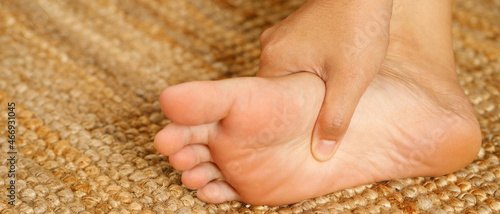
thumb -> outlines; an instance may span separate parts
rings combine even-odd
[[[332,158],[340,144],[344,135],[348,128],[352,117],[359,101],[380,67],[370,69],[357,70],[345,71],[347,70],[329,72],[330,76],[325,82],[326,88],[326,92],[322,107],[315,125],[313,134],[311,147],[313,155],[318,161],[326,161]]]

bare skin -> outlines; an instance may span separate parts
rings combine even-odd
[[[314,128],[311,146],[313,156],[319,161],[326,161],[332,157],[340,144],[347,129],[355,109],[362,95],[379,70],[385,58],[389,42],[389,26],[394,0],[309,0],[303,6],[279,23],[265,31],[261,37],[261,47],[262,51],[259,69],[257,76],[269,77],[286,75],[298,72],[305,71],[317,74],[325,83],[326,90],[324,100]]]
[[[319,163],[311,153],[310,144],[314,129],[325,95],[325,85],[322,79],[312,73],[303,72],[277,77],[260,77],[238,78],[219,81],[190,82],[170,87],[163,91],[160,98],[160,104],[163,112],[173,122],[158,133],[155,139],[155,146],[160,153],[168,156],[173,167],[183,171],[182,182],[189,189],[198,189],[197,195],[199,199],[211,203],[238,200],[251,204],[280,205],[292,203],[343,189],[373,182],[405,177],[426,176],[437,176],[456,171],[470,163],[476,156],[481,144],[481,136],[477,120],[467,98],[459,86],[455,73],[450,32],[450,6],[428,1],[428,5],[402,5],[403,10],[411,8],[417,12],[393,14],[391,22],[391,40],[381,69],[375,76],[360,99],[344,137],[333,158]],[[430,13],[435,17],[428,18]]]

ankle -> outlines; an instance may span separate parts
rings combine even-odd
[[[395,39],[409,42],[406,43],[412,43],[415,47],[412,51],[419,50],[424,53],[440,57],[447,54],[447,60],[449,61],[454,57],[448,52],[452,50],[451,28],[452,12],[452,7],[451,0],[444,0],[440,1],[428,0],[417,1],[405,0],[395,0],[394,3],[393,12],[390,25],[391,27],[390,33],[391,41]]]

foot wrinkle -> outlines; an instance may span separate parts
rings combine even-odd
[[[227,83],[227,81],[235,81],[230,79],[228,80],[220,80],[221,84],[220,83],[221,87],[215,87],[215,90],[216,92],[212,98],[212,100],[225,99],[231,99],[229,103],[228,101],[227,107],[225,112],[219,121],[216,122],[221,122],[230,117],[231,110],[233,109],[235,101],[236,101],[235,97],[238,97],[231,93],[234,93],[234,91],[239,91],[237,90],[229,90],[221,88],[223,87],[222,85]],[[220,106],[215,106],[214,109],[219,107]],[[211,114],[211,112],[207,112],[207,114]],[[220,96],[223,95],[225,94],[228,96]],[[225,90],[227,91],[222,91]],[[226,106],[221,106],[224,107]]]

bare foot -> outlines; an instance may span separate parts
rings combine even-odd
[[[481,138],[479,127],[473,111],[458,83],[454,69],[453,56],[447,27],[429,29],[445,29],[428,35],[425,30],[413,31],[418,27],[409,25],[429,20],[418,14],[414,17],[406,17],[405,21],[391,23],[391,42],[383,68],[375,78],[361,98],[342,143],[333,158],[326,162],[317,162],[311,154],[310,145],[312,131],[322,104],[325,90],[323,82],[314,74],[300,73],[274,78],[251,77],[209,82],[191,82],[167,88],[159,98],[163,112],[173,122],[158,133],[155,139],[155,146],[160,153],[168,156],[173,167],[183,171],[182,181],[187,188],[198,189],[198,198],[207,202],[216,203],[232,200],[239,200],[251,204],[281,205],[295,202],[343,189],[373,182],[405,177],[426,176],[438,176],[458,170],[472,161],[480,148]],[[449,17],[443,16],[431,22],[445,25],[449,22]],[[421,6],[447,12],[446,8]]]

